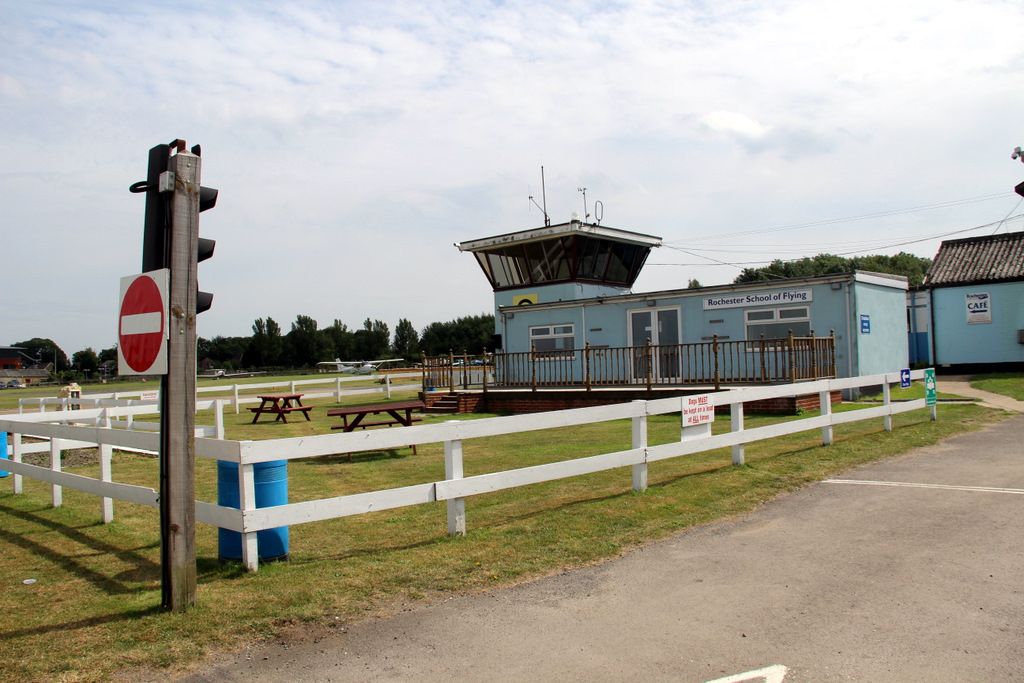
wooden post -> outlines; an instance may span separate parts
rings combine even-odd
[[[488,388],[488,384],[487,380],[488,372],[488,360],[490,356],[485,347],[483,354],[483,363],[481,367],[482,375],[482,392],[486,395]]]
[[[243,516],[243,528],[246,513],[256,510],[255,494],[254,465],[247,463],[238,463],[239,506]],[[241,533],[242,561],[247,571],[255,573],[258,569],[258,540],[257,531]]]
[[[22,463],[22,435],[19,431],[12,434],[12,459],[14,463]],[[13,477],[13,490],[14,494],[23,494],[23,480],[22,475],[15,473]]]
[[[61,457],[62,453],[60,445],[60,440],[51,436],[50,443],[50,469],[54,472],[60,472],[62,469]],[[62,506],[62,487],[57,484],[51,484],[51,501],[54,508]]]
[[[883,381],[883,404],[887,409],[891,410],[891,386],[886,376]],[[891,413],[890,413],[883,416],[883,426],[885,431],[890,432],[893,430],[893,418]]]
[[[730,420],[732,433],[744,431],[744,404],[741,402],[730,404]],[[732,446],[731,452],[733,465],[741,465],[745,464],[745,444],[738,444]]]
[[[216,439],[224,440],[225,436],[224,415],[224,402],[221,398],[214,401],[215,436]]]
[[[831,416],[832,412],[832,408],[830,391],[826,390],[819,393],[819,402],[820,414],[823,416]],[[833,426],[830,424],[821,428],[822,440],[822,444],[827,446],[833,444]]]
[[[537,384],[536,360],[535,356],[536,352],[535,343],[531,343],[530,357],[531,369],[531,390],[536,392]]]
[[[644,349],[645,367],[645,378],[647,391],[650,391],[652,386],[652,377],[653,373],[652,362],[652,349],[651,340],[648,336],[646,340]]]
[[[461,440],[444,441],[445,475],[445,480],[463,479],[463,453]],[[466,524],[465,501],[464,497],[447,500],[447,515],[448,533],[452,536],[464,536],[466,532]]]
[[[585,342],[584,355],[584,382],[586,391],[591,391],[590,363],[590,356],[591,350],[589,341]]]
[[[100,442],[98,445],[100,465],[100,470],[101,480],[105,482],[112,482],[112,454],[113,448],[111,445]],[[113,499],[108,497],[103,497],[101,500],[101,513],[104,525],[112,522],[114,518]],[[101,417],[102,423],[97,426],[101,426],[106,430],[110,430],[112,427],[108,409],[104,409]]]
[[[815,335],[813,329],[810,332],[810,357],[811,379],[818,379],[818,375],[817,352]]]
[[[764,333],[761,333],[760,338],[761,380],[762,383],[768,383],[768,373],[766,349],[766,342]]]
[[[648,444],[648,430],[647,415],[632,417],[632,448],[646,448]],[[648,467],[646,462],[632,465],[632,487],[633,491],[638,492],[646,491],[648,487]],[[640,400],[635,400],[633,404],[642,404],[646,405],[646,401]]]
[[[719,352],[718,335],[714,333],[712,342],[713,358],[713,369],[714,387],[716,391],[720,390]]]
[[[792,330],[789,330],[787,339],[788,349],[787,355],[788,355],[790,383],[795,383],[797,380],[797,372],[795,360],[795,353],[794,336]]]
[[[455,383],[454,360],[454,355],[452,350],[450,348],[449,353],[449,362],[448,367],[449,381],[449,385],[450,393],[455,394]]]
[[[829,356],[829,370],[831,379],[836,377],[835,354],[835,333],[834,329],[830,331]]]
[[[236,415],[240,413],[239,396],[239,385],[234,383],[233,388],[233,402]]]
[[[168,373],[161,382],[161,477],[160,498],[162,553],[162,606],[173,611],[183,611],[196,603],[195,503],[194,477],[195,447],[196,329],[197,263],[201,158],[182,150],[170,158],[169,169],[174,175],[170,245]]]

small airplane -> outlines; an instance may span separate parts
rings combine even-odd
[[[342,361],[337,358],[333,361],[324,361],[316,364],[322,367],[326,371],[331,371],[352,374],[366,375],[375,373],[383,366],[390,363],[402,362],[404,359],[399,358],[389,359],[382,359],[366,361]],[[333,370],[329,368],[333,365]]]
[[[197,378],[206,379],[228,378],[245,377],[251,377],[266,374],[265,371],[254,371],[229,373],[222,369],[213,369],[207,373],[197,375]]]

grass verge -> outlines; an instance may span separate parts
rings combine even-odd
[[[0,654],[9,680],[95,681],[138,667],[186,668],[210,651],[236,647],[245,641],[270,636],[289,623],[306,620],[337,624],[398,600],[414,600],[444,592],[495,587],[612,557],[631,547],[692,526],[746,512],[778,495],[858,465],[929,444],[1002,418],[1004,414],[974,405],[942,406],[938,423],[930,421],[926,410],[895,416],[896,432],[883,432],[880,419],[836,427],[834,445],[821,448],[818,430],[746,446],[747,466],[731,467],[728,449],[651,464],[649,491],[632,493],[628,468],[474,497],[467,501],[468,536],[454,540],[446,535],[445,504],[438,503],[292,527],[290,562],[263,565],[257,574],[245,574],[237,564],[219,564],[215,528],[197,527],[199,606],[184,614],[160,613],[159,541],[156,510],[117,502],[117,522],[106,526],[98,522],[99,500],[65,488],[63,508],[49,508],[49,488],[26,480],[26,495],[0,494]],[[409,450],[341,455],[291,463],[289,470],[290,500],[296,501],[442,479],[443,455],[439,444],[421,447],[415,457]],[[466,441],[466,475],[555,461],[629,447],[629,421]],[[157,477],[155,460],[118,452],[113,463],[116,480],[153,486]],[[678,439],[678,415],[650,419],[649,438],[652,445]],[[196,480],[198,498],[216,500],[216,467],[211,461],[199,461]],[[246,425],[244,415],[228,431],[260,428],[264,436],[289,425]],[[99,468],[87,462],[68,470],[94,475]],[[779,418],[748,417],[747,427],[761,426]],[[716,432],[728,429],[728,418],[718,418]]]
[[[997,373],[988,375],[972,376],[969,384],[974,388],[999,394],[1013,398],[1019,401],[1024,401],[1024,373]]]

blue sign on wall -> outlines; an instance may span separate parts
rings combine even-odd
[[[870,334],[871,331],[870,316],[866,314],[860,314],[860,330],[862,334]]]

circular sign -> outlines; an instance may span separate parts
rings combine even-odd
[[[129,367],[136,372],[143,373],[149,369],[160,354],[165,336],[166,319],[164,302],[156,282],[145,274],[135,279],[126,290],[121,304],[119,318],[119,340],[121,353]]]

